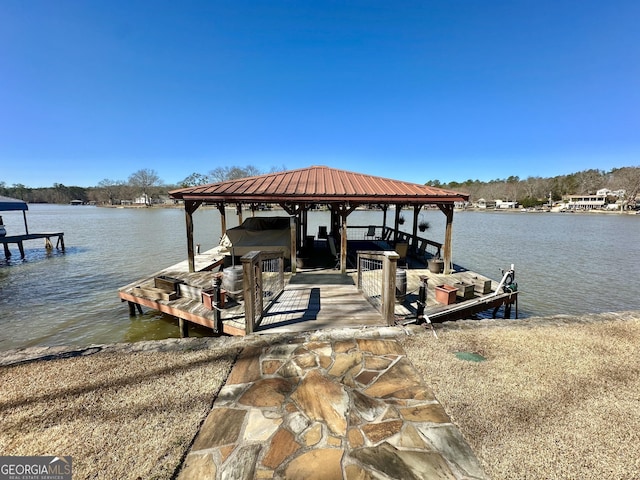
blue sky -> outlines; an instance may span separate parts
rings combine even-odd
[[[93,186],[103,179],[122,180],[141,168],[154,168],[165,183],[176,183],[193,172],[206,173],[218,166],[254,166],[263,171],[322,165],[419,183],[435,178],[441,181],[560,175],[590,168],[607,169],[640,164],[640,1],[627,1],[344,1],[77,1],[0,0],[0,181],[36,187],[54,184]]]

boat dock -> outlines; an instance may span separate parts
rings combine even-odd
[[[517,319],[517,292],[505,291],[500,283],[466,269],[457,269],[447,274],[431,272],[428,268],[416,268],[416,261],[397,271],[407,279],[401,279],[394,287],[396,294],[393,300],[392,319],[386,318],[380,307],[380,296],[367,294],[361,283],[368,274],[353,268],[345,275],[332,268],[298,268],[296,274],[282,272],[283,283],[281,288],[268,286],[269,280],[244,279],[244,291],[254,290],[254,285],[261,284],[260,302],[265,301],[257,313],[252,305],[257,302],[226,295],[222,301],[211,298],[214,283],[229,266],[226,248],[217,247],[195,257],[196,272],[189,272],[188,262],[184,261],[120,288],[118,293],[121,300],[128,302],[130,315],[141,313],[143,306],[175,317],[179,323],[182,336],[188,336],[188,323],[197,324],[211,329],[214,334],[239,335],[267,332],[296,332],[328,328],[435,322],[471,317],[481,312],[492,311],[494,317],[502,306],[505,318],[511,315],[511,305],[516,305],[515,314]],[[441,299],[439,290],[446,290],[446,300]]]
[[[52,250],[54,246],[50,238],[57,238],[55,248],[65,251],[64,240],[64,233],[62,232],[51,233],[33,233],[10,236],[4,236],[0,237],[0,241],[3,245],[5,257],[10,258],[12,254],[9,248],[9,244],[17,244],[22,259],[25,257],[24,244],[25,241],[37,239],[45,239],[45,248],[48,250]]]
[[[54,247],[51,239],[56,237],[56,248],[65,251],[64,232],[30,233],[27,221],[26,211],[28,210],[28,205],[24,200],[0,196],[0,211],[22,211],[24,222],[24,234],[14,235],[7,235],[7,230],[3,222],[2,216],[0,216],[0,242],[3,246],[5,256],[8,260],[12,255],[8,245],[12,244],[16,244],[20,252],[21,258],[25,259],[24,243],[25,241],[45,238],[45,248],[52,251]]]
[[[215,334],[243,335],[276,329],[309,330],[331,326],[394,325],[413,321],[420,324],[468,317],[490,309],[494,317],[502,306],[508,318],[518,296],[513,267],[499,283],[453,264],[452,249],[453,217],[456,203],[468,201],[468,195],[435,187],[394,180],[322,166],[312,167],[184,188],[169,192],[171,198],[184,204],[186,233],[187,261],[119,289],[120,299],[128,302],[131,316],[146,306],[178,318],[182,334],[186,336],[188,323],[196,323],[212,329]],[[217,206],[220,213],[221,241],[219,246],[201,256],[194,247],[194,213],[204,204]],[[444,215],[444,239],[440,243],[417,234],[429,228],[428,222],[420,221],[421,208],[435,208]],[[351,225],[347,219],[358,208],[376,209],[382,218],[369,225]],[[326,204],[330,213],[325,225],[319,225],[317,235],[310,231],[309,211]],[[262,204],[279,205],[288,217],[257,218],[254,213]],[[239,226],[227,229],[227,206],[235,206]],[[409,232],[399,228],[404,223],[403,207],[414,218]],[[251,218],[243,219],[243,207],[251,210]]]

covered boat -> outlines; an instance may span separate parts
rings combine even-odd
[[[220,241],[220,245],[225,247],[230,251],[233,256],[242,256],[251,251],[279,251],[283,252],[285,258],[291,257],[291,230],[289,217],[252,217],[245,220],[240,226],[234,228],[228,229]]]

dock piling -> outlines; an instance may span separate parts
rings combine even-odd
[[[181,318],[179,318],[179,324],[180,334],[181,338],[187,338],[189,337],[189,333],[188,322]]]

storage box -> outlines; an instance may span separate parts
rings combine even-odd
[[[178,292],[178,286],[181,282],[181,280],[171,277],[162,275],[154,278],[154,287],[172,292]]]
[[[203,290],[202,288],[189,285],[183,283],[178,285],[178,293],[180,297],[192,299],[193,300],[202,301],[202,294]]]
[[[479,280],[480,287],[482,294],[487,294],[491,293],[492,289],[492,281],[490,280]]]
[[[456,303],[457,288],[449,285],[439,285],[435,287],[436,302],[448,305]]]
[[[153,287],[148,287],[138,286],[133,289],[132,293],[136,296],[147,298],[153,300],[159,300],[170,301],[175,300],[177,296],[176,292],[168,291],[166,289],[162,289]]]
[[[474,291],[476,285],[462,282],[453,284],[458,289],[457,294],[458,297],[464,300],[474,299]]]

